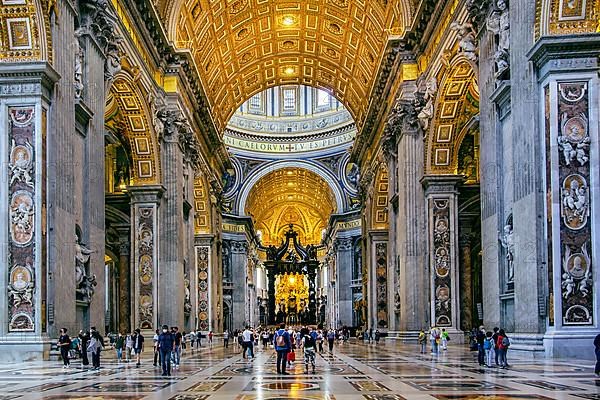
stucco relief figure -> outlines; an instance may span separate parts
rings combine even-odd
[[[477,53],[477,48],[476,33],[473,26],[470,22],[459,23],[457,22],[453,22],[450,27],[451,29],[456,31],[459,39],[459,52],[471,61],[476,62],[478,58]]]
[[[9,165],[10,173],[10,180],[9,185],[12,185],[16,182],[22,182],[30,188],[34,188],[33,177],[33,166],[32,159],[33,149],[30,143],[28,142],[24,145],[17,145],[13,138],[10,156],[10,161]]]
[[[571,229],[577,230],[583,228],[587,222],[589,214],[589,194],[587,185],[585,179],[580,175],[574,174],[567,176],[563,182],[563,187],[561,193],[561,213],[565,224]]]
[[[581,248],[581,253],[571,253],[571,249],[568,245],[564,247],[562,281],[561,286],[563,290],[563,298],[567,299],[577,291],[581,293],[584,297],[588,295],[592,284],[590,267],[591,261],[587,250],[587,246],[585,243]]]
[[[434,107],[436,94],[438,89],[437,80],[435,77],[433,77],[427,81],[425,91],[423,95],[423,99],[425,102],[425,104],[419,113],[418,118],[424,131],[428,129],[430,122],[434,115]]]
[[[10,275],[9,294],[12,299],[12,305],[17,308],[24,304],[32,305],[33,289],[33,284],[31,278],[31,264],[26,266],[16,265],[12,270]]]
[[[507,270],[507,274],[508,282],[512,282],[514,278],[514,239],[513,228],[512,224],[508,224],[504,226],[503,232],[499,235],[499,239],[502,245],[506,249]]]
[[[589,160],[589,155],[590,140],[587,129],[588,123],[584,115],[568,118],[565,112],[561,118],[561,134],[557,139],[560,151],[561,151],[566,165],[569,166],[575,159],[582,166],[586,164]]]
[[[151,251],[153,247],[153,234],[150,228],[143,222],[139,227],[138,232],[138,238],[139,242],[140,250],[145,251]]]
[[[504,73],[509,68],[510,34],[510,20],[508,4],[508,0],[497,0],[495,9],[487,20],[487,29],[493,32],[498,38],[497,46],[494,55],[496,66],[496,75],[497,77]]]
[[[10,209],[11,231],[11,235],[14,242],[18,245],[25,245],[31,241],[33,237],[34,225],[34,217],[33,200],[28,192],[16,192],[13,196]]]

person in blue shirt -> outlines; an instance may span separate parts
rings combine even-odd
[[[279,328],[276,332],[273,340],[275,349],[277,353],[277,374],[289,375],[287,374],[286,369],[287,355],[291,349],[291,342],[289,333],[285,329],[285,324],[282,323]]]
[[[162,329],[162,333],[158,336],[158,346],[160,353],[161,362],[162,370],[162,376],[171,376],[171,367],[170,363],[171,359],[171,353],[173,349],[175,340],[174,335],[170,332],[167,325],[163,325]]]

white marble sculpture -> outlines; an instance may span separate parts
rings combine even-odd
[[[511,224],[504,225],[503,233],[499,235],[499,239],[502,245],[506,249],[507,270],[507,274],[508,282],[512,282],[514,278],[514,239],[513,228]]]
[[[477,53],[477,46],[476,33],[473,26],[470,22],[459,23],[457,22],[453,22],[450,27],[452,30],[456,31],[459,39],[459,52],[463,54],[465,57],[471,61],[476,62],[478,58]]]

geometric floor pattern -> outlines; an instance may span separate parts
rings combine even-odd
[[[593,373],[593,362],[577,360],[532,360],[509,354],[510,369],[479,368],[475,354],[462,348],[452,348],[438,356],[417,354],[416,346],[400,345],[390,341],[376,346],[359,343],[348,343],[335,347],[333,354],[318,355],[316,373],[305,374],[300,353],[288,376],[277,376],[274,351],[257,349],[255,359],[245,361],[232,346],[226,350],[219,346],[184,355],[180,369],[175,371],[171,377],[160,377],[160,370],[152,366],[149,353],[139,369],[129,363],[116,364],[114,352],[109,350],[103,352],[102,367],[99,371],[83,370],[76,360],[68,370],[62,370],[62,363],[57,361],[1,365],[0,370],[0,400],[14,399],[99,400],[214,400],[305,399],[346,400],[460,399],[464,400],[591,399],[600,400],[600,382]]]

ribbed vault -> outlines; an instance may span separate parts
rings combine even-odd
[[[360,130],[365,119],[370,94],[389,36],[402,34],[409,23],[414,1],[362,0],[307,0],[295,1],[253,0],[165,0],[157,2],[157,8],[167,22],[170,37],[179,49],[189,49],[193,54],[218,129],[222,131],[234,111],[251,96],[270,87],[288,84],[301,84],[328,89],[349,108]]]

